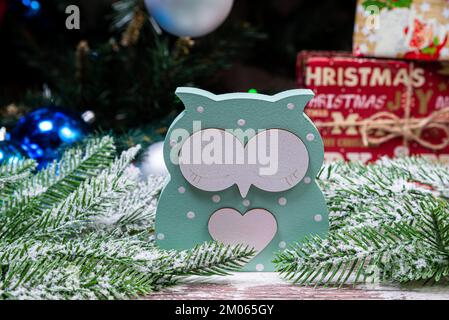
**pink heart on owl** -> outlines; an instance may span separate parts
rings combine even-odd
[[[268,246],[274,237],[277,231],[277,222],[272,213],[264,209],[253,209],[247,212],[243,215],[237,210],[230,208],[224,208],[216,211],[210,218],[208,226],[209,232],[211,236],[215,241],[228,245],[244,245],[254,249],[258,253]]]

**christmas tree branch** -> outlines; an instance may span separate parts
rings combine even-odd
[[[3,198],[12,193],[20,182],[24,180],[31,175],[31,173],[36,167],[36,163],[32,160],[26,160],[24,161],[9,161],[1,165],[0,166],[0,189],[1,197]]]
[[[2,198],[0,209],[0,214],[7,215],[17,209],[21,211],[26,210],[31,210],[35,214],[39,214],[53,205],[55,201],[61,201],[77,188],[82,182],[98,173],[111,164],[115,153],[115,147],[112,138],[107,136],[102,138],[94,138],[88,141],[85,146],[71,149],[66,151],[59,162],[55,162],[29,179],[25,180],[22,184],[17,187],[12,194],[7,197]]]
[[[180,278],[191,275],[220,275],[237,270],[253,256],[253,250],[241,247],[226,247],[214,243],[201,245],[191,250],[178,252],[160,250],[155,246],[153,235],[155,206],[164,178],[151,177],[146,181],[140,181],[140,172],[131,164],[140,147],[135,147],[123,152],[121,156],[114,159],[114,144],[110,137],[92,139],[84,146],[67,151],[61,160],[45,170],[32,174],[31,169],[35,167],[29,161],[1,169],[6,181],[18,181],[18,190],[0,199],[6,210],[0,218],[0,298],[9,299],[112,299],[139,296],[176,283]],[[16,203],[10,199],[15,195],[22,197]],[[10,178],[20,175],[20,179]]]
[[[384,159],[375,164],[365,165],[355,163],[347,164],[339,163],[325,166],[320,174],[320,182],[326,195],[330,212],[330,230],[328,239],[313,237],[305,240],[292,248],[278,254],[275,260],[279,270],[285,277],[301,284],[326,284],[341,285],[348,282],[364,282],[368,279],[375,281],[394,281],[405,282],[421,280],[432,281],[440,281],[448,278],[449,262],[448,258],[449,248],[449,209],[447,201],[434,189],[445,190],[447,183],[445,179],[448,167],[422,158],[410,158],[408,159]]]

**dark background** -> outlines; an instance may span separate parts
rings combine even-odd
[[[277,91],[294,86],[296,57],[300,50],[333,50],[352,51],[352,36],[354,25],[356,1],[348,0],[273,0],[265,1],[237,0],[230,19],[246,19],[263,33],[267,35],[266,39],[257,43],[253,51],[246,57],[242,57],[242,63],[237,65],[226,73],[226,90],[242,90],[253,86],[264,91]]]
[[[247,90],[253,88],[264,93],[271,93],[295,87],[295,66],[297,53],[302,50],[336,50],[351,51],[356,4],[356,0],[235,0],[233,11],[223,26],[209,36],[197,39],[188,59],[172,68],[177,70],[178,75],[174,77],[172,69],[160,73],[158,65],[165,63],[150,59],[148,50],[155,48],[151,27],[147,26],[141,30],[140,49],[123,51],[116,56],[101,50],[114,38],[120,38],[120,32],[111,27],[113,17],[112,0],[84,0],[72,1],[40,0],[41,8],[39,14],[33,16],[26,12],[20,0],[0,0],[9,2],[9,6],[0,28],[0,117],[3,116],[3,125],[11,114],[4,111],[5,106],[13,104],[24,110],[12,115],[11,125],[23,113],[45,103],[35,97],[41,93],[43,84],[47,84],[53,91],[55,103],[80,111],[91,109],[98,112],[107,121],[99,122],[102,127],[106,126],[130,128],[160,117],[179,107],[172,107],[172,92],[176,86],[195,85],[218,93]],[[88,40],[91,51],[89,55],[90,83],[82,86],[74,80],[79,62],[75,62],[76,48],[81,40]],[[81,31],[66,30],[64,8],[69,4],[77,4],[81,10]],[[171,51],[178,38],[165,34],[160,37]],[[127,60],[134,64],[134,68],[117,69],[114,74],[106,72]],[[110,116],[122,113],[129,113],[127,122],[116,123],[115,119],[106,119]],[[239,33],[249,28],[254,32],[248,37]],[[216,46],[218,53],[208,53]],[[142,79],[137,86],[130,82]],[[117,78],[116,83],[109,83],[113,78]],[[235,24],[240,27],[230,30]]]

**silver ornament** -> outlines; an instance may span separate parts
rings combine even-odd
[[[145,4],[148,10],[160,27],[169,33],[181,37],[200,37],[212,32],[220,26],[225,20],[229,14],[232,8],[234,0],[145,0]]]

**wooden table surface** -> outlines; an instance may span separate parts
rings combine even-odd
[[[230,276],[220,277],[190,277],[180,285],[150,295],[145,299],[154,300],[241,300],[266,300],[270,299],[277,300],[320,300],[373,299],[377,300],[390,299],[410,299],[414,300],[437,299],[449,300],[449,285],[402,287],[393,284],[348,286],[342,288],[304,287],[289,283],[282,279],[275,273],[236,273]]]

